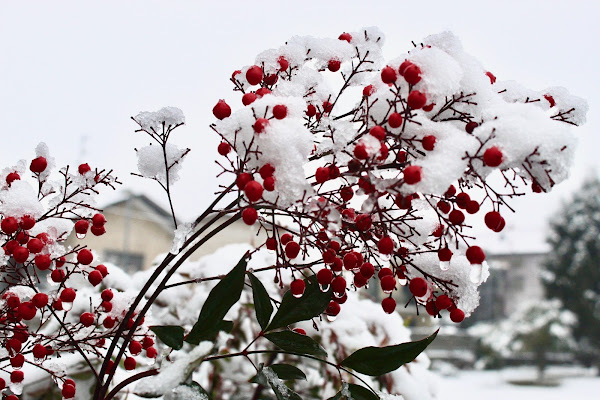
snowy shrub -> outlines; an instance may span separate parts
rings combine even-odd
[[[436,336],[403,344],[405,331],[394,332],[392,325],[399,324],[393,292],[407,291],[416,310],[460,322],[479,305],[478,287],[488,276],[484,253],[469,232],[469,222],[481,218],[493,232],[503,231],[510,198],[530,192],[545,192],[567,177],[576,139],[571,129],[585,121],[586,103],[559,87],[536,92],[509,81],[498,81],[448,33],[430,36],[407,53],[385,62],[382,55],[383,34],[373,27],[331,38],[293,37],[281,47],[260,53],[253,64],[234,72],[230,80],[241,101],[234,109],[222,99],[212,109],[217,120],[210,127],[222,139],[217,150],[225,184],[211,205],[191,223],[178,223],[170,194],[188,151],[169,143],[170,134],[185,123],[183,113],[174,106],[132,117],[152,143],[137,149],[139,176],[156,181],[166,191],[177,230],[171,251],[135,286],[111,279],[107,269],[88,248],[66,248],[63,242],[73,229],[80,236],[105,234],[105,219],[94,204],[98,188],[118,183],[109,172],[82,164],[75,172],[66,167],[58,171],[59,180],[50,175],[55,164],[44,144],[40,145],[27,173],[25,160],[3,170],[0,195],[3,285],[2,294],[3,378],[17,396],[28,376],[20,369],[26,361],[54,377],[65,399],[75,397],[76,386],[58,361],[67,353],[79,353],[94,375],[93,400],[117,398],[134,382],[144,379],[137,387],[146,395],[166,398],[261,398],[263,388],[270,387],[278,399],[301,398],[285,381],[301,374],[292,366],[280,367],[283,359],[307,368],[308,386],[292,385],[306,398],[391,398],[382,392],[400,393],[407,399],[425,398],[418,367],[397,369],[413,361]],[[176,283],[191,254],[218,233],[239,220],[268,236],[265,243],[248,251],[232,266],[224,256],[210,276],[197,276],[190,268],[188,281]],[[226,373],[230,380],[207,393],[201,384],[193,382],[194,371],[212,368],[211,377]],[[380,287],[386,295],[379,308],[360,300],[356,292],[369,285]],[[320,333],[308,336],[295,324],[310,320]],[[144,322],[155,305],[152,323]],[[41,285],[47,274],[53,286]],[[256,259],[265,264],[248,268]]]

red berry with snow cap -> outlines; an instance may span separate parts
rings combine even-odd
[[[435,145],[436,141],[436,137],[433,135],[426,135],[422,140],[422,145],[425,150],[430,151],[434,150]]]
[[[83,163],[78,166],[78,170],[79,174],[84,175],[91,171],[91,167],[87,163]]]
[[[347,41],[349,43],[351,42],[352,38],[351,34],[344,32],[337,38],[340,40]]]
[[[412,109],[420,109],[424,106],[425,106],[427,102],[427,98],[425,94],[419,91],[415,90],[414,90],[412,91],[411,91],[407,98],[407,105]]]
[[[6,183],[9,185],[16,180],[20,180],[20,175],[16,172],[12,172],[8,174],[6,178]]]
[[[486,150],[483,155],[484,164],[490,167],[496,167],[500,165],[503,161],[503,154],[501,150],[496,146],[494,146],[487,149]]]
[[[263,132],[268,124],[269,124],[269,120],[264,118],[260,118],[256,120],[256,121],[253,125],[253,129],[255,133],[259,134]]]

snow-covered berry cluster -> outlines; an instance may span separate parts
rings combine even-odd
[[[240,200],[226,211],[238,211],[246,225],[256,225],[269,236],[264,246],[277,253],[277,272],[290,271],[292,293],[300,297],[304,290],[302,275],[315,273],[323,291],[331,287],[334,295],[327,312],[332,318],[339,313],[349,288],[362,288],[374,280],[388,296],[381,304],[388,314],[397,308],[392,293],[405,285],[417,304],[434,316],[448,309],[451,321],[460,322],[479,305],[478,285],[488,277],[484,252],[469,233],[471,221],[482,219],[493,232],[502,232],[505,222],[502,214],[512,210],[507,201],[526,192],[546,192],[567,176],[575,141],[571,128],[584,122],[587,104],[560,87],[537,92],[510,81],[501,81],[463,50],[459,41],[450,32],[430,36],[407,53],[387,62],[382,58],[383,35],[377,29],[369,28],[354,33],[344,33],[337,39],[294,37],[281,47],[258,54],[255,63],[232,73],[233,90],[240,95],[239,105],[219,100],[212,110],[217,121],[210,127],[222,138],[218,148],[224,173],[233,176]]]
[[[89,233],[96,236],[105,234],[106,218],[95,205],[95,198],[101,188],[113,188],[119,183],[110,171],[93,169],[87,164],[81,164],[74,172],[68,167],[60,169],[55,177],[51,174],[55,164],[44,143],[36,148],[36,156],[28,165],[24,160],[13,166],[4,169],[0,174],[0,242],[2,249],[0,256],[0,270],[2,274],[0,292],[0,390],[10,389],[12,394],[6,398],[17,399],[27,378],[28,365],[39,368],[51,375],[61,390],[63,398],[68,399],[75,397],[76,383],[67,377],[67,365],[60,361],[66,354],[77,353],[91,365],[102,359],[109,339],[119,336],[121,331],[134,330],[141,343],[139,349],[131,342],[128,349],[131,356],[139,355],[143,346],[147,357],[154,358],[157,352],[152,346],[153,340],[144,326],[134,326],[133,320],[124,321],[124,315],[129,310],[130,296],[106,287],[102,282],[109,272],[107,267],[99,262],[93,251],[83,245],[67,246],[65,241],[74,229],[77,239],[82,239]],[[135,369],[135,359],[130,356],[124,364],[127,369]]]

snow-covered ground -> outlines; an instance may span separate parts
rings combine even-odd
[[[600,377],[588,375],[584,376],[572,376],[567,372],[561,373],[565,377],[560,385],[556,387],[546,387],[513,385],[506,382],[510,380],[524,380],[535,376],[533,370],[525,370],[514,369],[499,371],[461,371],[455,376],[439,378],[438,386],[439,400],[520,400],[524,399],[531,400],[566,400],[570,399],[589,400],[600,398]],[[551,378],[558,375],[557,371],[550,371]]]

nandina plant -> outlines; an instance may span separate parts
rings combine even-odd
[[[406,291],[414,310],[459,323],[479,305],[478,286],[488,277],[484,250],[476,244],[469,225],[480,220],[493,232],[503,231],[511,197],[548,191],[567,176],[574,148],[573,127],[585,122],[586,103],[559,87],[536,92],[509,81],[500,81],[463,50],[458,40],[449,32],[428,37],[409,52],[387,62],[382,58],[383,35],[374,27],[332,38],[293,37],[284,46],[258,54],[255,64],[235,71],[231,77],[236,104],[219,99],[212,111],[216,120],[210,127],[220,138],[216,154],[225,181],[210,206],[191,223],[179,223],[170,190],[190,149],[181,149],[169,142],[172,132],[185,123],[182,111],[172,107],[133,116],[139,131],[149,136],[151,144],[137,149],[139,176],[156,181],[166,192],[176,229],[173,247],[135,293],[103,286],[109,271],[87,247],[65,248],[63,241],[73,229],[78,236],[105,234],[105,219],[93,200],[99,188],[119,183],[109,172],[82,164],[74,172],[68,167],[59,170],[60,181],[50,179],[54,162],[42,144],[27,170],[24,161],[3,171],[0,198],[3,282],[0,326],[5,351],[0,368],[8,379],[0,381],[17,398],[27,377],[22,368],[25,363],[48,372],[56,381],[64,398],[76,397],[76,384],[55,361],[66,353],[78,353],[94,376],[91,399],[114,399],[132,383],[151,376],[174,377],[168,361],[182,352],[190,354],[176,384],[144,395],[169,398],[188,395],[192,398],[223,397],[216,386],[206,389],[192,381],[194,370],[206,363],[238,358],[255,367],[252,398],[260,399],[264,387],[270,387],[278,398],[313,398],[310,393],[283,384],[303,372],[297,367],[277,362],[283,359],[321,364],[338,371],[338,394],[330,386],[316,397],[376,399],[391,386],[364,376],[380,377],[415,359],[433,339],[436,333],[420,341],[337,352],[326,360],[328,347],[294,324],[307,320],[323,330],[337,318],[344,319],[346,301],[373,284],[382,291],[381,314],[396,314],[395,292]],[[247,252],[235,265],[222,265],[222,272],[213,276],[173,281],[190,256],[218,233],[240,220],[268,238],[263,244]],[[148,324],[144,320],[160,296],[181,285],[203,285],[219,281],[210,291],[194,324],[163,324],[158,317]],[[233,306],[238,306],[248,286],[255,311],[248,339],[225,349],[218,339],[245,322],[224,319]],[[272,251],[272,261],[249,271],[247,264],[262,251]],[[265,283],[274,279],[282,293],[267,290]]]

